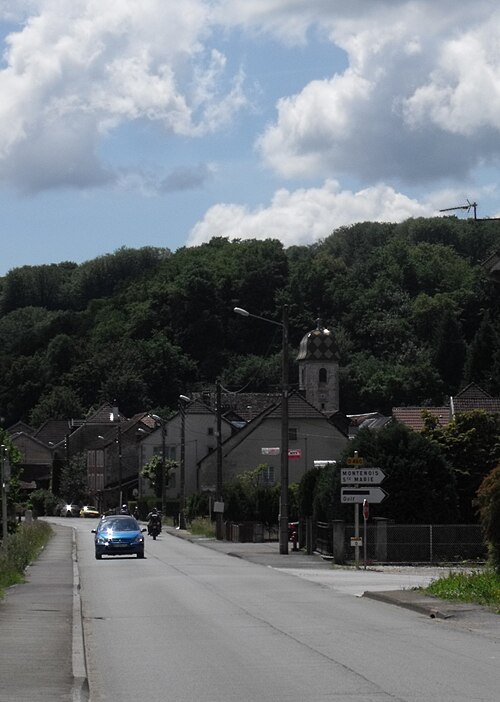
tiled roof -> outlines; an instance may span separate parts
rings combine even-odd
[[[396,407],[392,409],[392,415],[395,420],[407,426],[414,431],[422,431],[424,428],[423,412],[427,412],[437,419],[440,425],[446,425],[450,420],[450,409],[446,406],[441,407]]]
[[[66,436],[71,433],[72,429],[68,420],[60,420],[48,419],[34,432],[33,436],[47,445],[55,445],[63,441]]]
[[[450,397],[450,403],[453,415],[459,412],[465,412],[479,409],[492,413],[500,413],[500,398],[493,397],[479,386],[474,383],[470,383],[458,393],[454,397]]]
[[[238,393],[222,392],[221,400],[222,402],[222,414],[232,416],[236,415],[245,421],[249,421],[262,413],[265,409],[280,401],[281,393]],[[197,394],[193,394],[193,399],[201,400],[215,412],[216,408],[216,392],[204,392]]]
[[[500,413],[500,398],[493,398],[491,397],[480,400],[481,399],[465,398],[461,398],[457,397],[452,398],[454,414],[461,412],[466,412],[476,410],[483,410],[490,413]]]
[[[6,430],[11,434],[15,434],[20,432],[24,432],[26,434],[34,434],[35,429],[26,423],[21,420],[12,425]]]
[[[326,415],[311,404],[299,393],[295,391],[292,391],[289,396],[288,403],[288,413],[289,419],[310,418],[319,418],[327,419]],[[275,402],[274,408],[266,415],[269,417],[281,417],[281,400],[279,397]]]

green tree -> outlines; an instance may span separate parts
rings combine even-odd
[[[482,481],[477,493],[477,505],[479,509],[480,520],[488,543],[490,561],[499,576],[500,574],[500,466],[496,466]]]
[[[302,517],[312,517],[314,513],[314,496],[316,491],[316,487],[322,471],[322,468],[313,468],[304,473],[299,484],[298,494],[299,514]]]
[[[19,451],[12,443],[12,436],[0,426],[0,446],[5,447],[1,449],[3,453],[1,460],[5,462],[8,460],[10,467],[10,479],[8,483],[9,489],[6,494],[7,502],[7,511],[8,517],[12,517],[12,522],[15,509],[15,505],[20,501],[20,482],[19,477],[20,473],[19,464],[21,459],[21,455]],[[2,506],[0,503],[0,515]]]
[[[45,420],[52,419],[66,419],[72,417],[81,417],[84,413],[83,407],[78,396],[72,389],[65,386],[55,386],[41,395],[39,400],[29,415],[30,422],[33,426],[38,427],[42,425]]]
[[[176,469],[178,466],[177,462],[173,460],[166,460],[163,466],[162,456],[158,455],[154,455],[144,466],[142,472],[142,477],[148,480],[151,487],[154,491],[156,497],[160,499],[162,498],[162,486],[167,487],[169,483],[169,476],[171,471]]]
[[[61,469],[60,484],[61,497],[69,501],[79,503],[85,502],[88,496],[87,475],[87,467],[85,454],[75,454],[66,465]]]
[[[349,456],[356,450],[364,460],[364,465],[380,467],[386,476],[382,487],[389,495],[383,503],[371,506],[371,515],[388,518],[404,524],[419,523],[455,523],[457,515],[457,500],[454,475],[440,448],[423,436],[395,422],[380,431],[360,430],[349,446]],[[337,518],[352,520],[352,505],[340,505],[340,473],[347,456],[343,456],[341,463],[323,468],[318,483],[315,498],[315,507],[319,521]]]
[[[430,440],[438,444],[454,472],[459,500],[459,511],[460,521],[464,523],[475,523],[477,519],[474,503],[477,491],[483,479],[500,460],[500,414],[491,414],[481,410],[475,410],[470,412],[457,413],[451,422],[443,426],[436,425],[427,427],[423,434]]]

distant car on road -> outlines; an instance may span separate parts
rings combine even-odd
[[[100,517],[100,514],[96,507],[87,505],[83,506],[79,513],[80,517],[85,518],[96,518]]]
[[[96,529],[91,530],[95,535],[95,558],[99,560],[105,555],[125,555],[130,554],[135,555],[139,558],[144,558],[144,538],[143,533],[147,528],[141,528],[137,521],[133,516],[127,515],[113,515],[104,517],[101,519]]]
[[[61,516],[70,517],[79,517],[80,515],[81,506],[75,503],[70,503],[68,504],[63,504],[61,510]]]

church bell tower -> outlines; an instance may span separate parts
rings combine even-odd
[[[299,388],[308,402],[327,415],[330,415],[339,410],[339,354],[332,332],[323,326],[322,321],[318,317],[316,328],[305,335],[301,341],[297,358],[299,369]]]

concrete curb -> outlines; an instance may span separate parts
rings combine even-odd
[[[450,605],[446,602],[421,594],[414,590],[396,590],[394,591],[368,591],[363,593],[363,597],[383,602],[404,608],[438,619],[447,619],[453,616],[453,612],[449,611]]]
[[[73,681],[72,698],[73,702],[87,702],[89,699],[89,692],[85,652],[82,610],[80,591],[80,582],[77,553],[76,540],[76,532],[73,528],[72,543],[73,577],[73,599],[72,622],[72,663]]]

